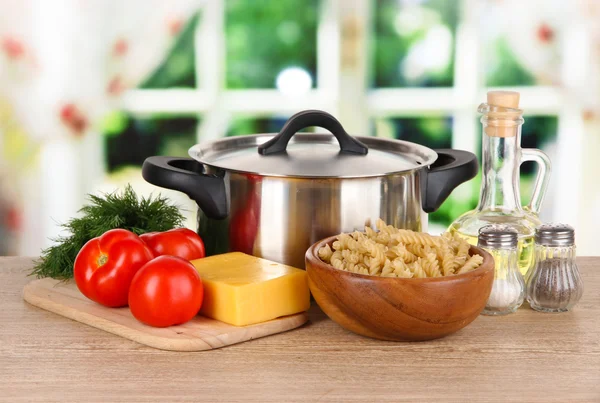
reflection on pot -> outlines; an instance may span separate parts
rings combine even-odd
[[[244,198],[238,201],[244,204],[235,209],[229,225],[229,247],[230,251],[238,251],[252,255],[258,231],[261,213],[261,191],[262,177],[255,175],[248,174],[243,176],[247,179],[246,183],[247,187]]]
[[[313,192],[311,186],[307,185],[306,180],[291,178],[265,177],[261,185],[261,190],[262,195],[260,227],[252,253],[257,256],[284,263],[296,267],[304,268],[304,253],[310,243],[310,225],[312,218],[312,207],[315,203],[312,199]]]

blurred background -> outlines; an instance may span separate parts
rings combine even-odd
[[[481,129],[476,109],[488,89],[500,88],[521,91],[521,104],[525,112],[522,146],[542,148],[554,162],[551,182],[541,219],[566,222],[576,227],[580,255],[599,255],[594,240],[600,236],[600,28],[600,1],[590,0],[263,0],[52,0],[2,0],[0,16],[0,254],[38,255],[62,231],[58,224],[76,215],[88,193],[113,190],[130,183],[144,196],[158,190],[141,179],[140,165],[150,155],[185,155],[192,144],[222,137],[278,131],[289,116],[302,109],[322,109],[334,114],[351,134],[403,139],[435,148],[453,147],[481,153]],[[430,232],[438,232],[478,202],[480,177],[460,187],[430,219]],[[536,167],[527,163],[522,166],[521,186],[523,205],[528,202]],[[178,192],[162,191],[185,209],[189,227],[195,228],[195,205]]]

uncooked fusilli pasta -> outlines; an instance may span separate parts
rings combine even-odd
[[[468,256],[470,245],[456,234],[445,233],[441,236],[436,236],[393,227],[379,219],[376,223],[377,232],[368,225],[364,232],[356,231],[349,234],[340,234],[332,246],[326,245],[318,250],[318,255],[321,260],[330,264],[337,269],[361,274],[387,277],[422,278],[447,276],[465,273],[479,267],[483,261],[483,257],[479,255]]]
[[[474,269],[475,268],[480,266],[483,261],[483,257],[479,255],[472,255],[467,261],[457,272],[457,274],[459,274],[467,272]]]

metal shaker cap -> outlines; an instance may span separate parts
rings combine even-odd
[[[569,225],[563,224],[544,224],[536,228],[535,233],[535,242],[540,245],[557,247],[560,246],[570,246],[574,245],[575,238],[574,233],[574,228]]]
[[[518,233],[516,229],[506,225],[488,225],[483,227],[479,231],[478,242],[478,246],[483,247],[508,249],[517,247],[518,239]]]

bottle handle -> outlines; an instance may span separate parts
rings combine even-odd
[[[528,206],[529,210],[537,214],[539,213],[549,182],[551,170],[551,163],[549,157],[545,153],[538,149],[521,149],[521,163],[528,161],[533,161],[537,163],[539,168],[536,177],[530,202]]]

